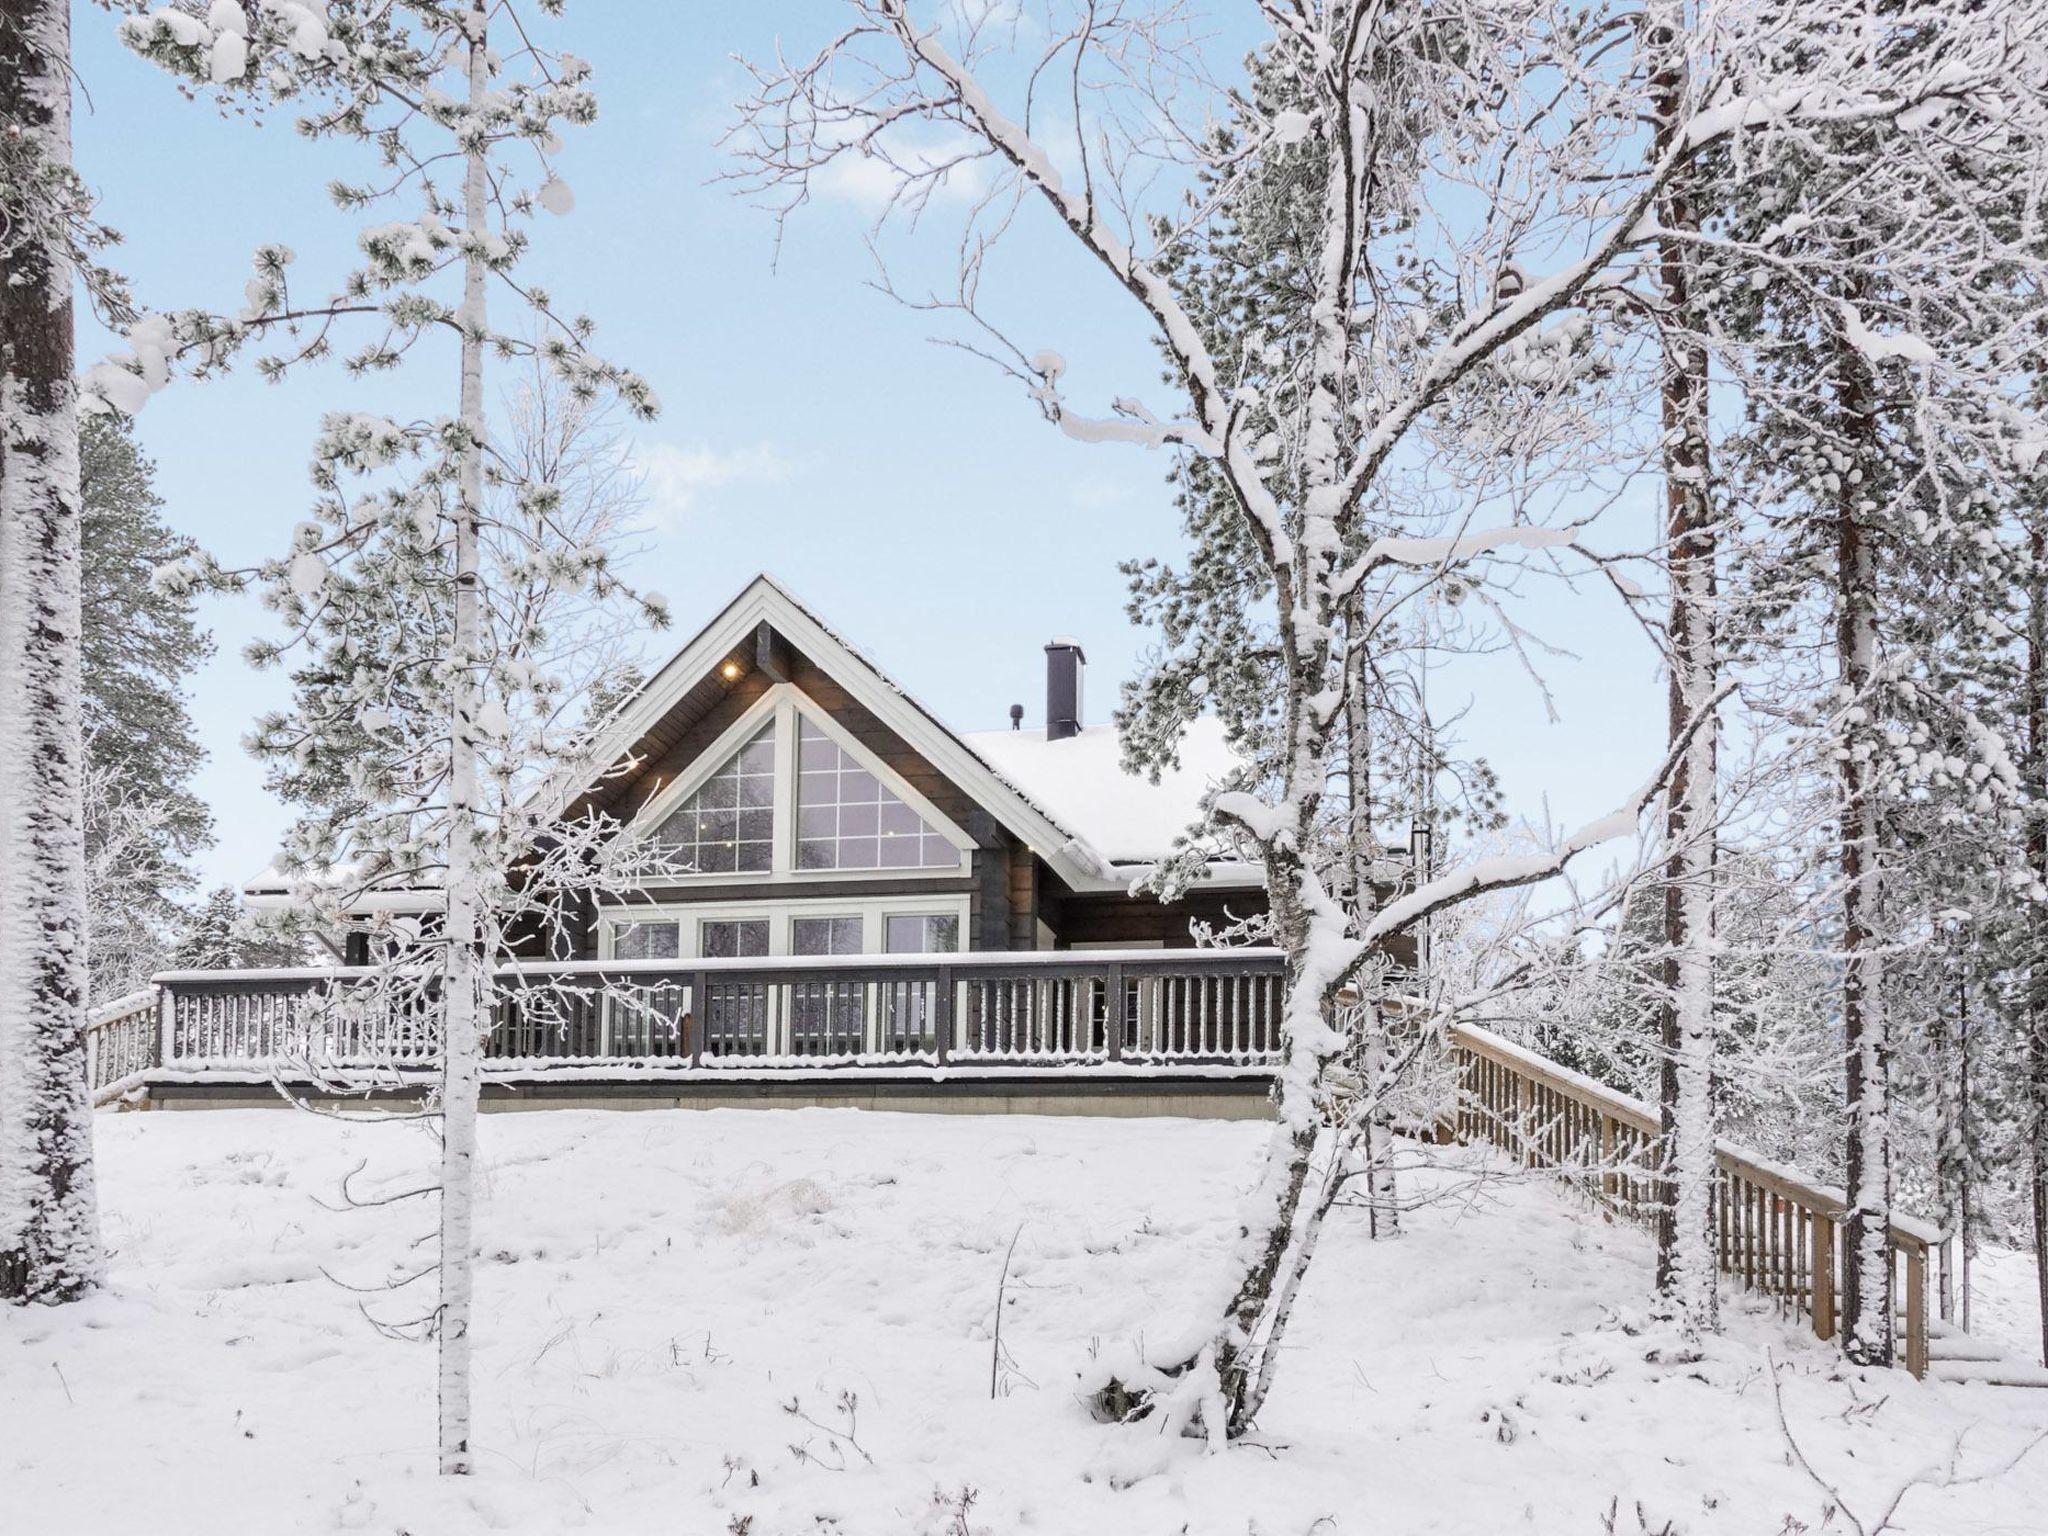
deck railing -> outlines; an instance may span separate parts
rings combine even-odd
[[[1637,1221],[1654,1221],[1663,1189],[1658,1167],[1660,1125],[1654,1108],[1482,1029],[1454,1024],[1448,1032],[1452,1064],[1460,1083],[1455,1130],[1461,1139],[1486,1140],[1532,1167],[1554,1169],[1608,1208]],[[1717,1146],[1716,1225],[1719,1267],[1752,1291],[1771,1297],[1810,1322],[1818,1338],[1834,1337],[1839,1309],[1845,1198],[1842,1190],[1808,1183],[1795,1173],[1730,1142]],[[1925,1376],[1929,1360],[1928,1273],[1930,1251],[1948,1264],[1948,1244],[1938,1227],[1895,1211],[1889,1233],[1896,1296],[1901,1298],[1905,1364],[1917,1376]]]
[[[1268,1070],[1278,1058],[1283,967],[1275,950],[1036,952],[530,964],[497,972],[486,1070],[504,1076],[584,1067],[707,1073],[865,1068],[1151,1067]],[[426,1068],[437,1058],[432,978],[344,968],[168,973],[156,978],[162,998],[145,1073],[271,1072],[292,1066]],[[137,1042],[125,1033],[99,1049],[130,1052]]]
[[[88,1083],[95,1105],[110,1102],[141,1082],[158,1062],[159,1024],[159,996],[154,987],[133,993],[91,1010],[87,1018],[86,1037]]]

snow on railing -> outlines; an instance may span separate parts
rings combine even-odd
[[[1452,1024],[1447,1038],[1460,1089],[1453,1128],[1459,1139],[1484,1139],[1533,1167],[1557,1170],[1609,1208],[1638,1221],[1653,1222],[1662,1200],[1659,1118],[1652,1107],[1482,1028]],[[1795,1171],[1729,1141],[1717,1143],[1716,1241],[1719,1267],[1746,1286],[1808,1317],[1818,1338],[1831,1338],[1836,1331],[1846,1200],[1841,1188],[1810,1183]],[[1895,1289],[1903,1267],[1906,1365],[1917,1376],[1925,1376],[1929,1360],[1928,1255],[1934,1249],[1946,1268],[1949,1244],[1938,1227],[1897,1211],[1889,1224]]]
[[[497,973],[487,1071],[530,1074],[552,1066],[619,1064],[670,1071],[828,1071],[858,1065],[914,1072],[964,1067],[1236,1068],[1263,1072],[1278,1060],[1283,966],[1272,949],[1025,952],[524,963]],[[426,1067],[436,1059],[431,973],[342,967],[232,972],[167,972],[156,978],[165,998],[160,1070],[184,1078],[264,1068]]]
[[[158,1061],[159,1025],[159,994],[153,986],[101,1005],[88,1012],[85,1035],[88,1081],[94,1105],[108,1103],[141,1084]]]

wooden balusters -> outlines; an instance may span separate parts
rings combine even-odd
[[[1611,1207],[1640,1221],[1654,1218],[1665,1186],[1658,1158],[1661,1131],[1650,1107],[1484,1030],[1452,1025],[1448,1036],[1460,1098],[1450,1122],[1465,1139],[1486,1141],[1526,1167],[1553,1170]],[[1717,1154],[1714,1244],[1718,1267],[1745,1287],[1809,1316],[1817,1338],[1834,1337],[1838,1313],[1840,1192],[1803,1184],[1762,1160],[1724,1144]],[[1940,1238],[1911,1217],[1896,1216],[1891,1236],[1895,1265],[1903,1266],[1903,1363],[1916,1375],[1925,1375],[1928,1361],[1928,1251]]]

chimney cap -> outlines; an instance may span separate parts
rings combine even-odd
[[[1071,649],[1080,655],[1081,659],[1085,662],[1085,652],[1081,642],[1075,638],[1067,636],[1056,636],[1048,642],[1044,648],[1049,651],[1060,649]]]

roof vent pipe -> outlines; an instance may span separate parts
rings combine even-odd
[[[1023,704],[1013,703],[1009,708],[1009,717],[1013,731],[1020,731],[1025,712]]]
[[[1083,676],[1085,665],[1085,655],[1079,642],[1070,638],[1055,638],[1044,647],[1046,655],[1046,737],[1049,742],[1077,736],[1082,727]]]

